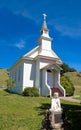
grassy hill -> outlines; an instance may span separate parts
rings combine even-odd
[[[68,76],[74,85],[75,89],[75,95],[81,95],[81,76],[78,75],[81,73],[75,72],[68,72],[64,74],[67,76]]]
[[[21,95],[13,94],[11,94],[1,89],[0,92],[0,130],[40,130],[41,126],[42,119],[44,119],[44,113],[46,110],[47,109],[51,107],[51,99],[46,97],[25,97]],[[66,112],[66,116],[68,120],[71,124],[73,126],[73,130],[80,130],[81,128],[81,104],[77,103],[75,103],[67,101],[61,100],[61,105],[65,112]]]
[[[0,69],[0,87],[6,87],[6,81],[8,78],[8,71],[5,69]]]

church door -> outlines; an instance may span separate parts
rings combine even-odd
[[[50,87],[51,89],[54,85],[54,76],[52,72],[50,71],[48,72],[47,70],[47,83]]]

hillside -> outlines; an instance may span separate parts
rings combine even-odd
[[[78,72],[68,72],[64,74],[69,77],[76,87],[77,86],[81,86],[81,77],[79,75],[78,77]]]
[[[75,72],[68,72],[64,74],[64,75],[68,76],[74,85],[75,89],[75,95],[81,95],[81,76],[78,75],[81,73]]]
[[[0,69],[0,89],[2,87],[6,87],[6,81],[8,78],[8,71],[5,69]]]

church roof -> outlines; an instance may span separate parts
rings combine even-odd
[[[59,66],[57,65],[59,64],[47,64],[47,65],[41,68],[41,70],[46,69],[55,70],[59,70],[57,69],[61,70],[63,69]]]
[[[52,49],[51,51],[44,53],[44,54],[39,52],[40,47],[38,46],[36,47],[29,52],[25,54],[22,58],[24,59],[28,59],[32,60],[30,59],[35,60],[38,58],[43,58],[46,59],[44,58],[54,60],[60,63],[62,63],[62,61],[60,59]]]

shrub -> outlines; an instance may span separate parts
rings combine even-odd
[[[66,76],[62,76],[61,79],[61,85],[63,86],[66,91],[66,95],[71,96],[74,94],[75,89],[73,84],[70,79]]]
[[[7,86],[7,90],[10,92],[12,92],[12,88],[16,87],[15,86],[15,82],[14,79],[10,78],[6,80]]]
[[[39,96],[39,93],[37,88],[33,87],[26,87],[23,92],[23,95],[26,96],[35,97]]]

